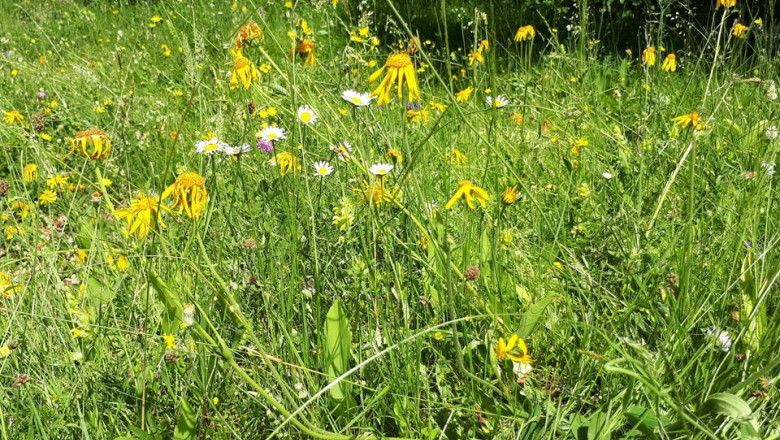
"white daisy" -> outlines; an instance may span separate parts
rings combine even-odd
[[[350,160],[350,153],[352,150],[351,143],[350,145],[347,141],[343,141],[337,145],[330,145],[330,150],[337,154],[340,160],[345,161]]]
[[[374,98],[368,93],[360,93],[354,90],[350,90],[343,91],[342,95],[342,99],[356,106],[368,106]]]
[[[369,169],[370,173],[377,176],[382,176],[386,175],[392,171],[394,167],[392,164],[380,163],[372,165]]]
[[[197,153],[212,154],[219,151],[224,151],[225,148],[230,146],[215,137],[208,140],[198,141],[195,145]]]
[[[770,140],[774,140],[778,138],[779,134],[778,128],[776,125],[772,125],[766,129],[765,136]]]
[[[612,178],[613,176],[610,172],[606,171],[602,173],[602,177],[608,180]]]
[[[509,104],[509,100],[505,97],[501,95],[498,95],[495,99],[495,106],[496,108],[500,108],[505,106]],[[493,107],[493,100],[492,96],[487,96],[486,98],[486,102],[489,106]]]
[[[333,172],[333,168],[328,162],[324,161],[320,161],[313,164],[314,170],[315,170],[314,177],[324,177],[329,175]]]
[[[279,140],[286,139],[286,134],[284,129],[280,127],[274,126],[269,126],[264,128],[256,134],[257,138],[267,141],[275,142]]]
[[[227,146],[221,151],[228,156],[234,156],[243,153],[249,152],[252,148],[247,144],[236,146]]]
[[[318,118],[316,114],[308,105],[305,105],[298,108],[298,119],[303,123],[308,125],[312,125],[317,122]]]

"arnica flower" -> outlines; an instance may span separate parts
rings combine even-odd
[[[298,112],[297,113],[299,121],[303,123],[308,125],[312,125],[317,122],[318,118],[316,114],[307,104],[298,108]]]
[[[642,61],[646,66],[651,67],[656,64],[656,48],[653,46],[651,46],[642,51]]]
[[[333,172],[333,167],[329,163],[324,161],[316,162],[313,165],[315,170],[314,177],[325,177],[329,175]]]
[[[573,142],[573,144],[571,148],[571,153],[576,156],[579,155],[582,148],[589,145],[589,141],[587,139],[583,138],[579,138]]]
[[[167,350],[176,350],[178,347],[175,342],[175,336],[170,334],[164,334],[163,336],[163,340]]]
[[[344,100],[356,106],[365,106],[369,105],[374,98],[368,93],[360,93],[356,91],[352,90],[346,90],[341,95]]]
[[[363,195],[364,201],[373,207],[380,207],[383,203],[392,201],[395,197],[395,195],[386,189],[382,183],[376,182],[369,183],[364,181],[361,189],[354,189]]]
[[[57,193],[53,190],[44,190],[40,195],[38,201],[38,203],[42,205],[45,204],[50,204],[54,203],[57,199]]]
[[[245,44],[250,44],[261,41],[264,37],[264,33],[260,28],[255,22],[249,22],[240,28],[237,35],[235,39],[235,47],[242,50]]]
[[[667,72],[675,72],[676,70],[676,55],[673,53],[669,53],[666,57],[662,65],[662,70],[666,71]]]
[[[523,42],[529,40],[533,40],[536,34],[534,27],[530,25],[519,27],[515,35],[514,41],[519,42]]]
[[[446,157],[448,157],[451,163],[458,164],[462,164],[466,162],[467,160],[467,156],[459,150],[455,148],[453,148],[450,152],[446,154]]]
[[[416,77],[414,65],[409,54],[404,52],[398,52],[388,57],[384,65],[368,78],[368,84],[375,82],[382,74],[387,67],[388,73],[376,89],[372,92],[372,96],[378,96],[377,105],[381,105],[390,101],[390,94],[394,86],[397,82],[398,92],[398,98],[402,97],[404,82],[408,83],[408,101],[420,100],[419,88]]]
[[[6,124],[23,123],[25,118],[22,114],[15,110],[11,110],[13,111],[5,112],[4,115],[4,120]]]
[[[507,358],[514,362],[529,364],[533,362],[533,360],[528,353],[528,349],[525,341],[516,334],[512,334],[509,339],[509,342],[500,337],[496,347],[496,357],[498,361],[502,361]]]
[[[469,67],[473,66],[475,62],[479,64],[485,63],[484,62],[484,58],[481,51],[471,51],[469,55]]]
[[[297,172],[301,170],[301,165],[299,159],[289,152],[282,152],[273,157],[269,162],[269,166],[279,166],[282,177],[291,171]]]
[[[312,66],[316,64],[316,61],[314,51],[314,41],[308,38],[304,38],[294,49],[294,53],[298,54],[299,57],[305,57],[304,66]],[[293,48],[290,51],[290,56],[292,59],[293,53]]]
[[[391,160],[397,164],[399,164],[403,162],[403,153],[401,150],[394,148],[389,148],[386,153],[386,157]]]
[[[520,187],[517,185],[506,187],[502,195],[502,201],[505,205],[509,205],[513,204],[518,200],[519,196],[519,188]]]
[[[71,147],[72,151],[79,151],[86,157],[91,160],[96,160],[102,157],[105,160],[110,152],[111,148],[110,137],[103,131],[95,128],[78,132],[74,138],[70,138]]]
[[[269,126],[264,128],[256,134],[256,137],[262,140],[271,142],[275,142],[279,140],[286,139],[286,134],[284,129],[280,127],[274,126]]]
[[[162,211],[168,211],[170,209],[160,203],[160,197],[153,195],[146,196],[143,192],[139,192],[136,198],[132,200],[130,206],[113,211],[113,215],[119,219],[123,219],[128,223],[124,235],[129,236],[135,234],[138,239],[146,237],[150,231],[159,225],[160,228],[165,228],[162,216]]]
[[[495,103],[495,108],[500,108],[506,106],[509,102],[509,100],[505,97],[501,95],[498,95],[494,100],[491,95],[486,97],[486,101],[487,105],[492,107]]]
[[[253,62],[243,55],[241,51],[239,50],[234,52],[234,68],[231,74],[229,85],[231,90],[233,90],[243,85],[244,89],[249,89],[253,81],[258,79],[259,75],[257,68]]]
[[[703,121],[700,117],[698,113],[694,112],[676,117],[671,120],[675,125],[680,127],[685,128],[691,127],[698,131],[703,130]]]
[[[26,182],[35,182],[38,178],[38,169],[37,165],[33,163],[29,163],[23,167],[22,174],[23,180]]]
[[[180,214],[183,210],[190,219],[197,219],[203,211],[206,205],[208,196],[205,184],[205,179],[197,173],[189,171],[183,173],[178,176],[174,183],[165,190],[162,195],[163,200],[172,195],[173,197],[173,202],[170,208],[173,209],[178,208]]]
[[[480,203],[483,209],[487,207],[487,201],[489,201],[490,197],[485,190],[475,185],[469,180],[464,180],[460,182],[457,190],[453,196],[444,207],[448,210],[460,199],[463,198],[470,209],[474,209],[477,207],[474,203],[475,198]]]
[[[422,122],[424,123],[429,121],[429,111],[425,109],[418,110],[407,110],[407,116],[411,122]]]
[[[740,23],[736,23],[733,28],[732,35],[737,38],[741,39],[745,39],[747,35],[748,27]]]
[[[470,97],[473,92],[473,87],[469,87],[456,93],[456,102],[460,103],[464,103],[468,101]]]
[[[716,0],[716,8],[722,7],[727,8],[732,8],[736,6],[736,4],[737,0]]]

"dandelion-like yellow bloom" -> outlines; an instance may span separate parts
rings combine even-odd
[[[508,342],[501,338],[500,337],[496,347],[496,357],[498,361],[502,361],[507,358],[515,362],[530,364],[533,360],[528,353],[528,349],[525,341],[516,334],[512,334]]]
[[[716,8],[718,7],[731,8],[735,7],[736,5],[737,0],[716,0]]]
[[[673,53],[669,53],[666,57],[662,65],[662,70],[666,71],[667,72],[675,72],[676,70],[676,55]]]
[[[507,205],[511,205],[517,201],[519,197],[519,185],[510,186],[506,187],[502,195],[502,202]]]
[[[398,98],[402,97],[404,82],[408,83],[408,101],[420,100],[419,88],[416,77],[414,65],[409,54],[404,52],[398,52],[388,57],[385,64],[368,78],[368,84],[375,82],[382,74],[387,67],[389,71],[377,88],[373,91],[372,96],[378,96],[377,104],[381,105],[390,101],[390,95],[393,85],[397,83],[398,91]]]
[[[131,205],[125,208],[114,210],[113,215],[118,218],[126,220],[127,224],[125,235],[128,236],[135,234],[139,240],[147,236],[150,230],[154,229],[158,224],[160,228],[166,228],[162,216],[162,211],[168,211],[170,209],[160,203],[160,197],[153,195],[147,196],[139,192],[136,198],[131,201]]]
[[[242,49],[245,44],[251,44],[255,42],[260,41],[264,38],[264,34],[260,27],[254,22],[249,22],[240,28],[237,35],[235,39],[235,45],[236,49]]]
[[[299,159],[289,152],[281,152],[272,158],[268,163],[272,166],[279,166],[282,177],[291,171],[297,172],[301,170],[301,164]]]
[[[50,204],[54,203],[57,199],[57,194],[55,191],[51,190],[45,190],[40,194],[39,198],[38,203],[42,205],[45,204]]]
[[[691,127],[698,131],[700,131],[704,128],[703,121],[697,112],[687,114],[676,117],[671,120],[675,125],[680,127],[685,128]]]
[[[456,93],[456,102],[460,103],[464,103],[468,101],[470,97],[473,92],[473,87],[469,87]]]
[[[248,90],[253,81],[257,80],[259,76],[257,68],[253,62],[242,54],[240,50],[234,52],[234,68],[231,74],[229,85],[231,90],[233,90],[241,86]]]
[[[24,122],[24,116],[16,110],[11,110],[13,111],[5,112],[4,115],[4,120],[6,124],[9,124],[20,123]]]
[[[516,33],[514,39],[517,42],[523,42],[528,40],[532,40],[536,34],[534,27],[530,25],[519,27]]]
[[[642,61],[646,66],[651,67],[656,64],[656,49],[653,45],[649,47],[642,51]]]
[[[473,200],[477,200],[481,205],[483,209],[487,207],[487,201],[489,201],[490,197],[485,190],[475,185],[470,180],[464,180],[460,182],[457,190],[453,196],[448,202],[445,207],[448,211],[459,199],[463,198],[470,209],[475,209],[476,207]]]
[[[172,209],[178,208],[180,214],[183,210],[190,219],[197,219],[204,209],[206,205],[208,196],[205,184],[205,179],[196,172],[185,172],[178,176],[175,182],[166,189],[161,196],[163,200],[172,195],[173,197]]]
[[[23,167],[22,174],[23,180],[26,182],[35,182],[38,178],[38,174],[37,165],[33,163],[29,163]]]
[[[108,156],[111,150],[111,143],[108,134],[101,130],[94,128],[78,132],[74,138],[70,138],[71,150],[80,152],[87,158],[91,160],[96,160],[102,158],[104,161]]]
[[[732,35],[737,38],[741,39],[745,39],[747,35],[748,27],[740,23],[736,23],[733,28]]]
[[[316,64],[314,49],[314,41],[308,38],[304,38],[298,43],[294,49],[294,52],[298,54],[299,57],[305,57],[304,66],[312,66]],[[291,48],[290,55],[292,58],[293,52]]]

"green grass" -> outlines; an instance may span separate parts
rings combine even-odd
[[[780,375],[777,285],[778,211],[772,165],[780,143],[766,136],[771,125],[780,125],[780,104],[766,97],[772,81],[780,82],[766,32],[753,24],[749,41],[728,37],[735,12],[714,16],[700,43],[659,52],[659,65],[645,69],[635,55],[608,52],[589,39],[556,40],[551,29],[539,27],[533,45],[495,36],[477,12],[463,23],[476,37],[447,57],[447,39],[423,34],[414,60],[428,122],[409,121],[404,101],[353,108],[339,97],[346,88],[371,92],[365,79],[416,32],[398,19],[377,47],[350,41],[349,31],[370,20],[325,2],[300,2],[291,10],[281,3],[183,2],[38,2],[29,0],[0,5],[0,108],[23,114],[22,123],[0,123],[0,187],[9,186],[0,199],[0,272],[7,276],[0,312],[0,439],[343,438],[352,437],[548,439],[559,438],[780,438],[777,380]],[[125,223],[111,215],[141,192],[160,194],[187,169],[203,175],[210,198],[197,221],[175,211],[163,213],[165,224],[141,239],[123,234]],[[228,88],[233,61],[229,49],[239,27],[254,20],[266,34],[263,44],[243,52],[258,65],[271,66],[249,90]],[[276,152],[291,151],[303,164],[300,172],[283,175],[254,144],[264,121],[286,128],[288,138],[275,144]],[[377,207],[365,202],[361,184],[380,181],[367,172],[370,165],[386,161],[389,147],[404,152],[385,182],[395,198]],[[106,161],[91,161],[70,150],[69,137],[94,126],[108,133],[113,147]],[[509,360],[497,360],[496,344],[514,333],[525,339],[535,363],[519,381]],[[318,64],[310,68],[287,57],[298,16],[312,27]],[[252,150],[236,158],[195,153],[195,143],[211,132],[230,145],[251,144]],[[461,180],[471,180],[491,196],[486,208],[469,209],[462,200],[445,210]],[[60,188],[53,204],[37,203],[48,178],[66,174],[73,188]],[[675,127],[670,119],[695,111],[704,119],[703,131]],[[485,63],[469,67],[467,54],[491,35]],[[345,140],[352,144],[352,162],[341,162],[328,147]],[[300,124],[295,112],[306,103],[320,116],[315,126]],[[511,100],[506,108],[486,106],[486,88]],[[312,164],[326,159],[335,169],[331,176],[314,178]],[[679,71],[661,71],[663,56],[675,49]],[[520,190],[516,204],[502,204],[502,191],[515,184]],[[29,162],[38,165],[38,180],[24,181],[21,169]],[[182,327],[182,308],[191,302],[196,323]],[[455,103],[454,93],[470,86],[475,90],[468,103]],[[250,114],[249,109],[278,109],[274,118]],[[466,154],[465,164],[450,161],[453,147]],[[334,222],[335,207],[352,213],[346,221]],[[109,258],[128,257],[129,267],[122,271]],[[733,343],[726,351],[717,339],[724,330]],[[571,149],[577,139],[589,141],[576,156]],[[165,348],[167,334],[174,335],[176,348]],[[18,203],[30,205],[29,215],[22,217]]]

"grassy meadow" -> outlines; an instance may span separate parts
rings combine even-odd
[[[418,4],[436,18],[433,35],[421,34],[392,1],[107,1],[6,0],[0,4],[0,436],[4,439],[459,439],[780,439],[780,301],[778,296],[780,220],[774,174],[780,143],[780,62],[774,12],[756,17],[738,0],[718,0],[706,25],[660,19],[637,30],[637,45],[616,50],[603,46],[585,11],[569,23],[549,23],[540,16],[515,24],[516,35],[497,34],[493,18],[502,14],[490,1],[452,9],[446,0]],[[378,25],[378,6],[390,17]],[[698,39],[680,39],[681,27]]]

